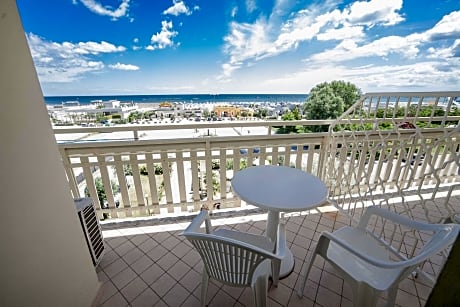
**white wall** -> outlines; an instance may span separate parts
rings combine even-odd
[[[97,292],[99,284],[78,220],[48,116],[41,91],[14,0],[1,0],[0,6],[0,180],[0,306],[90,306]]]

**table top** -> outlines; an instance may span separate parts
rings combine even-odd
[[[243,200],[252,205],[275,211],[285,212],[306,210],[314,208],[321,205],[326,201],[328,192],[324,183],[317,177],[298,169],[288,167],[267,165],[265,166],[255,166],[247,168],[236,173],[232,180],[232,187],[234,192]]]

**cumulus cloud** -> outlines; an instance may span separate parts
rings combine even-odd
[[[79,0],[80,2],[92,12],[99,15],[112,17],[113,19],[117,19],[128,15],[129,8],[129,4],[130,0],[121,0],[120,4],[117,8],[113,8],[109,6],[104,6],[96,1],[92,0]],[[72,2],[76,3],[76,1],[75,0]]]
[[[452,58],[460,58],[460,39],[456,39],[452,45],[448,47],[438,47],[440,48],[431,47],[427,49],[428,54],[427,57],[429,58],[436,59],[441,58],[445,59]]]
[[[164,15],[171,15],[178,16],[182,14],[189,15],[193,14],[192,13],[192,9],[191,11],[185,4],[184,1],[182,1],[174,0],[172,6],[168,8],[164,11],[163,12]],[[194,6],[193,11],[199,10],[199,6]]]
[[[110,65],[109,64],[109,68],[116,70],[131,71],[135,71],[141,69],[138,66],[130,64],[122,64],[118,62],[118,63]]]
[[[378,57],[385,57],[394,54],[398,54],[408,59],[413,59],[420,55],[422,47],[426,46],[441,39],[446,40],[460,37],[460,24],[458,21],[460,18],[460,11],[454,11],[444,17],[431,28],[423,32],[410,34],[406,36],[389,36],[380,38],[360,45],[353,41],[345,40],[333,48],[313,55],[309,59],[310,61],[337,62],[341,62],[360,58],[377,56]],[[437,56],[454,56],[459,45],[455,43],[449,48],[440,48],[428,47],[426,56],[430,58]]]
[[[354,43],[365,39],[365,30],[377,26],[391,26],[404,20],[399,11],[402,7],[402,0],[372,0],[370,1],[357,1],[341,10],[337,9],[337,4],[333,1],[325,1],[319,4],[313,4],[289,14],[289,18],[279,25],[279,14],[288,10],[286,2],[277,1],[269,18],[262,15],[253,23],[243,23],[231,22],[229,26],[230,30],[228,35],[224,39],[225,43],[224,50],[228,57],[228,65],[223,65],[222,77],[229,77],[230,67],[235,71],[235,63],[258,61],[265,58],[274,56],[298,48],[300,44],[317,39],[322,41],[329,40],[337,40],[342,41],[352,39]]]
[[[64,42],[63,45],[68,47],[69,48],[74,50],[72,51],[81,54],[92,54],[97,55],[95,54],[103,53],[122,52],[126,50],[126,48],[122,46],[116,46],[107,42],[103,41],[99,43],[97,42],[93,42],[89,41],[91,42],[82,42],[75,44]]]
[[[367,65],[356,67],[351,67],[338,63],[324,63],[316,65],[310,65],[294,73],[279,76],[258,84],[265,90],[269,90],[275,88],[281,88],[290,92],[307,92],[317,84],[323,82],[328,82],[331,80],[345,80],[359,86],[365,92],[396,91],[394,90],[407,91],[420,91],[420,89],[436,89],[442,84],[444,90],[458,90],[458,84],[460,84],[460,76],[454,67],[442,60],[432,60],[415,63],[398,65],[394,64],[380,65]]]
[[[358,45],[354,40],[344,40],[334,48],[312,55],[308,60],[310,61],[331,62],[341,62],[359,58],[376,56],[381,57],[385,57],[391,54],[399,54],[406,58],[414,58],[419,53],[420,37],[419,35],[410,35],[406,37],[396,36],[389,36],[378,39],[366,44]]]
[[[431,29],[425,32],[426,36],[426,40],[437,41],[435,40],[445,39],[460,38],[460,11],[454,11],[447,15],[442,18],[440,22],[439,22]]]
[[[320,41],[335,40],[341,40],[352,39],[356,41],[360,40],[365,37],[364,28],[361,26],[344,26],[346,27],[339,28],[335,28],[329,29],[323,32],[324,33],[319,33],[316,38]]]
[[[439,88],[439,84],[443,84],[444,90],[458,90],[458,85],[460,82],[460,77],[456,69],[441,59],[437,61],[421,61],[421,62],[402,65],[387,65],[348,69],[344,74],[345,78],[368,89],[375,91],[387,91],[397,88],[403,90],[413,90],[431,88]]]
[[[403,21],[405,19],[397,12],[402,9],[403,0],[372,0],[370,1],[356,1],[343,11],[343,18],[352,25],[364,25],[372,27],[378,24],[386,26],[394,25]]]
[[[56,42],[48,41],[30,32],[27,37],[32,56],[41,82],[70,82],[78,79],[88,72],[94,72],[102,70],[105,66],[103,62],[99,61],[93,57],[99,54],[108,53],[122,52],[127,49],[122,46],[116,46],[107,42],[82,42],[78,43],[64,42],[60,43]]]
[[[167,47],[172,47],[176,45],[172,39],[178,34],[178,32],[173,30],[173,23],[170,21],[162,21],[162,27],[161,32],[158,32],[151,37],[151,45],[147,46],[146,49],[149,50],[163,49]]]

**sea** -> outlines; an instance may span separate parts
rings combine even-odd
[[[253,103],[266,104],[303,103],[308,98],[308,94],[187,94],[183,95],[122,95],[100,96],[45,96],[45,103],[51,105],[56,105],[71,101],[73,102],[78,101],[82,105],[89,104],[93,101],[101,100],[103,101],[114,100],[118,100],[121,102],[130,102],[139,104],[146,103],[152,103],[169,102],[202,104],[215,103],[244,104],[249,104]]]

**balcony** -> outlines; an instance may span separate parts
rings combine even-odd
[[[165,224],[156,224],[152,222],[130,222],[105,225],[104,235],[106,240],[107,251],[97,269],[98,277],[102,284],[99,294],[98,306],[184,306],[199,306],[202,264],[198,254],[180,234],[190,221],[185,219]],[[277,288],[269,283],[268,306],[352,306],[352,290],[335,271],[332,267],[320,260],[316,261],[309,277],[303,298],[299,299],[296,293],[296,288],[300,282],[299,274],[302,268],[307,265],[307,256],[312,252],[321,231],[331,231],[348,224],[350,220],[329,206],[316,211],[298,213],[286,216],[288,246],[293,253],[295,260],[294,271],[286,278],[281,280]],[[245,289],[233,288],[210,281],[208,300],[209,306],[253,306],[251,288]],[[430,282],[420,276],[416,278],[412,276],[401,282],[396,301],[397,306],[424,306],[433,286]],[[258,234],[264,234],[266,213],[224,218],[216,214],[212,223],[231,229]],[[455,207],[459,208],[459,199],[455,197]],[[384,296],[379,302],[379,307],[386,301]],[[442,258],[438,258],[437,266],[442,265]]]
[[[323,178],[330,190],[330,204],[313,211],[287,215],[288,242],[296,260],[294,272],[281,282],[280,286],[269,290],[270,303],[274,306],[317,304],[325,306],[351,305],[351,291],[327,264],[316,264],[303,299],[299,300],[293,291],[298,282],[300,272],[321,231],[330,231],[357,221],[367,205],[383,206],[411,217],[440,224],[460,212],[458,200],[459,146],[457,125],[460,118],[456,112],[455,99],[460,96],[460,92],[431,93],[377,93],[365,95],[341,117],[334,121],[252,121],[156,126],[103,127],[55,129],[70,186],[74,197],[92,196],[102,222],[108,250],[98,268],[98,275],[103,284],[98,302],[102,305],[143,303],[174,305],[194,305],[198,304],[201,266],[198,255],[179,234],[203,205],[214,209],[214,217],[222,226],[262,234],[265,228],[265,213],[240,200],[232,193],[230,181],[234,173],[252,165],[284,165],[298,168]],[[397,299],[399,305],[424,305],[445,259],[443,254],[423,267],[421,277],[408,279],[401,283]],[[214,283],[210,304],[251,305],[251,295],[245,290],[237,291]],[[300,134],[273,134],[279,126],[306,126],[329,126],[329,132]],[[172,139],[165,136],[164,130],[176,131],[181,137]],[[102,183],[106,196],[103,202],[99,198],[98,187]],[[71,136],[72,140],[62,141]]]

